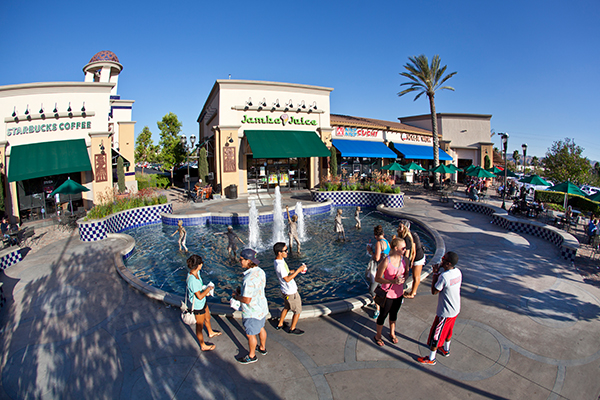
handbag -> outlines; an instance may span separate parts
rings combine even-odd
[[[195,295],[192,302],[192,307],[190,310],[187,306],[188,292],[189,288],[187,285],[187,280],[186,282],[186,288],[185,303],[182,303],[181,310],[182,312],[181,317],[183,322],[187,325],[194,325],[196,324],[196,320],[195,316],[193,312],[195,299]]]

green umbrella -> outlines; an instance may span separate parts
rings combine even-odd
[[[71,207],[71,211],[73,214],[73,208],[71,199],[71,195],[91,190],[82,185],[68,178],[68,179],[51,193],[51,196],[54,196],[56,194],[69,194],[69,202]]]
[[[403,166],[407,171],[414,170],[421,171],[425,171],[426,169],[420,166],[413,161],[413,162]]]
[[[402,171],[406,172],[408,170],[401,165],[396,162],[394,162],[394,163],[386,165],[381,168],[382,170],[397,171]]]
[[[539,185],[550,186],[552,185],[536,174],[529,176],[518,181],[522,183],[527,183],[533,185]]]
[[[568,195],[579,195],[584,197],[587,195],[582,191],[574,184],[569,181],[567,181],[548,188],[546,191],[553,192],[560,192],[564,193],[564,200],[563,205],[566,210],[568,201]]]
[[[600,202],[600,192],[595,192],[597,193],[587,196],[586,197],[590,200],[596,202]]]
[[[497,175],[501,175],[505,172],[504,171],[496,166],[495,166],[491,168],[486,169],[488,170],[487,171],[491,172]]]
[[[473,169],[477,167],[473,165],[471,165],[467,167],[463,170],[466,172],[470,172]]]
[[[435,168],[430,170],[431,172],[438,173],[454,173],[455,171],[455,170],[443,164],[440,164],[439,166]]]
[[[453,164],[448,164],[447,166],[452,169],[454,170],[454,172],[462,171],[462,170]]]
[[[476,167],[471,169],[465,174],[468,176],[472,176],[480,178],[491,178],[496,177],[496,175],[480,167]]]

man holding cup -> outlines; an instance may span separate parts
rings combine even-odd
[[[458,255],[453,252],[447,252],[442,259],[441,263],[433,266],[433,272],[431,290],[433,295],[439,294],[436,316],[431,328],[427,343],[430,347],[430,353],[429,357],[420,357],[416,360],[421,364],[430,365],[436,365],[436,352],[440,352],[444,357],[448,357],[450,353],[450,342],[452,337],[455,320],[460,311],[460,291],[462,280],[462,274],[460,270],[454,266],[458,263]],[[444,270],[440,274],[440,266]]]
[[[283,329],[285,325],[284,321],[289,310],[293,312],[292,321],[288,331],[289,334],[301,335],[305,332],[296,327],[300,315],[302,311],[302,304],[298,289],[294,279],[299,273],[306,273],[307,269],[306,265],[302,264],[297,270],[290,270],[285,260],[288,254],[288,248],[285,242],[279,242],[274,245],[273,250],[276,257],[274,264],[275,271],[279,280],[284,300],[284,306],[278,324],[275,328],[277,330]]]

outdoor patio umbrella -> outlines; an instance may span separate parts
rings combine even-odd
[[[568,195],[578,195],[586,197],[585,193],[579,189],[579,187],[569,181],[567,181],[551,187],[545,191],[552,192],[563,192],[565,195],[563,205],[566,210],[567,207],[568,199]]]
[[[453,164],[449,164],[446,166],[454,170],[454,172],[462,171],[463,170],[459,168]]]
[[[475,167],[465,173],[468,176],[472,176],[480,178],[492,178],[496,177],[496,175],[480,167]]]
[[[421,171],[425,171],[426,169],[420,166],[413,161],[413,162],[403,166],[404,167],[406,171],[414,170]]]
[[[540,177],[536,174],[529,176],[519,180],[519,182],[524,183],[526,183],[537,186],[538,185],[551,186],[551,184],[546,181],[542,178]]]
[[[496,166],[494,166],[494,167],[486,169],[488,171],[493,173],[497,175],[503,175],[504,171]]]
[[[71,195],[89,191],[89,189],[82,185],[68,178],[64,183],[54,190],[51,194],[52,197],[56,194],[69,194],[69,201],[71,208],[71,213],[73,213],[73,208],[72,204]]]
[[[396,162],[393,163],[385,166],[384,165],[381,169],[383,170],[396,171],[402,171],[406,172],[408,170],[401,165]]]
[[[440,164],[439,166],[435,168],[430,170],[430,172],[439,173],[454,173],[455,171],[455,170],[443,164]]]
[[[473,165],[472,165],[469,166],[464,169],[464,172],[469,172],[473,169],[477,167]]]

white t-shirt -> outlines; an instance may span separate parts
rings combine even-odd
[[[435,289],[440,291],[438,299],[438,302],[436,314],[440,317],[452,318],[458,315],[460,311],[460,291],[462,280],[462,273],[457,267],[441,273],[435,285]]]
[[[284,260],[277,260],[277,258],[274,262],[274,267],[281,286],[281,290],[283,294],[289,295],[294,294],[298,292],[297,284],[296,284],[294,278],[287,283],[283,278],[289,276],[289,268]]]

